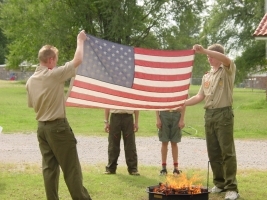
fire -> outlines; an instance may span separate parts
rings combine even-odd
[[[184,173],[183,173],[176,176],[172,175],[167,175],[166,178],[166,183],[160,183],[159,186],[154,188],[153,192],[158,193],[162,193],[167,195],[170,194],[197,194],[201,193],[203,188],[202,186],[203,185],[197,182],[201,182],[201,178],[195,175],[194,174],[191,178],[187,178],[186,174]]]

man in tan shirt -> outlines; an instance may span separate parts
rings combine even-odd
[[[28,106],[33,108],[36,114],[36,119],[38,123],[37,137],[39,142],[39,146],[42,156],[42,168],[46,195],[48,200],[59,200],[58,191],[60,170],[60,166],[64,174],[64,178],[72,198],[72,199],[91,200],[91,198],[86,189],[83,185],[81,168],[77,152],[77,141],[66,118],[65,105],[65,100],[64,87],[65,81],[75,76],[77,67],[82,63],[83,55],[84,42],[87,38],[85,32],[81,31],[77,37],[77,45],[75,54],[73,60],[60,67],[55,68],[58,60],[58,51],[56,47],[49,45],[43,46],[39,51],[38,57],[40,63],[35,72],[27,81],[26,86],[28,97]]]
[[[235,79],[236,67],[233,61],[228,58],[224,53],[224,48],[219,44],[214,44],[205,49],[200,45],[196,44],[193,48],[196,52],[207,55],[208,60],[211,66],[211,70],[202,77],[202,84],[198,93],[194,96],[185,101],[185,106],[195,105],[205,99],[205,103],[204,108],[206,109],[205,116],[205,129],[207,148],[210,163],[213,174],[213,182],[215,186],[211,190],[212,193],[216,193],[226,191],[225,200],[234,200],[239,197],[236,176],[237,168],[237,164],[234,140],[233,133],[234,117],[232,109],[234,81]]]

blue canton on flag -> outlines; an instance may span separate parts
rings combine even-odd
[[[127,46],[114,43],[94,37],[89,35],[89,40],[85,41],[85,47],[84,61],[78,69],[77,74],[85,76],[101,81],[116,85],[127,87],[132,87],[134,76],[134,55],[133,48]]]

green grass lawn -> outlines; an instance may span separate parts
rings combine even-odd
[[[164,177],[158,176],[158,167],[138,166],[142,176],[138,177],[128,175],[126,167],[119,167],[117,171],[118,175],[103,175],[104,164],[98,165],[82,165],[84,178],[84,184],[94,200],[148,200],[148,194],[145,188],[165,181]],[[242,88],[235,88],[234,93],[235,133],[235,138],[245,140],[250,139],[263,140],[267,140],[267,104],[264,90],[254,90]],[[16,133],[35,133],[37,128],[34,111],[27,107],[27,101],[25,85],[19,82],[4,81],[0,81],[0,126],[3,126],[3,134]],[[0,163],[0,200],[44,200],[45,196],[40,164],[8,164]],[[104,120],[104,113],[103,109],[89,109],[75,108],[67,107],[67,117],[76,135],[93,136],[105,136],[103,118]],[[240,200],[261,200],[266,199],[267,193],[267,181],[266,176],[267,170],[238,170],[237,179],[241,196]],[[186,128],[183,137],[190,136],[204,138],[204,115],[203,102],[201,104],[186,108]],[[141,111],[138,136],[156,136],[155,115],[155,111]],[[189,176],[193,174],[200,174],[202,185],[207,186],[207,170],[203,169],[182,169]],[[60,199],[65,200],[71,199],[61,174],[59,190]],[[225,192],[221,194],[209,194],[209,200],[223,200]],[[190,86],[190,97],[197,93],[199,86]],[[211,174],[208,181],[212,187]]]
[[[157,167],[152,167],[140,166],[139,168],[142,173],[140,177],[128,175],[126,167],[119,167],[116,175],[104,175],[102,169],[104,169],[104,165],[83,166],[84,185],[88,190],[93,200],[148,200],[148,194],[146,190],[147,187],[156,185],[160,182],[164,182],[166,181],[165,177],[159,176]],[[4,164],[0,164],[0,200],[46,200],[45,195],[40,165],[24,165]],[[240,196],[241,194],[240,200],[262,200],[266,199],[267,183],[266,175],[267,171],[249,170],[239,170],[237,177],[239,185]],[[207,185],[207,171],[199,169],[187,169],[185,172],[189,178],[193,175],[200,178],[200,182],[205,188]],[[61,174],[60,178],[59,195],[61,200],[71,200],[70,195]],[[223,200],[224,198],[225,192],[218,194],[209,194],[209,200]],[[209,182],[209,186],[212,187],[212,181],[210,176]]]
[[[242,88],[234,88],[234,104],[235,124],[234,128],[235,134],[235,138],[246,139],[267,139],[267,103],[264,90],[254,90]],[[0,101],[0,124],[3,128],[3,133],[15,133],[19,132],[26,133],[36,132],[37,126],[33,109],[27,107],[27,99],[25,85],[19,82],[5,81],[0,81],[0,92],[1,96]],[[76,135],[95,136],[106,136],[104,129],[104,113],[103,109],[95,109],[67,107],[66,110],[68,119]],[[183,129],[190,134],[184,133],[184,136],[191,136],[204,138],[204,114],[203,103],[198,104],[198,105],[187,107],[185,119],[186,127]],[[155,136],[157,132],[156,123],[155,111],[140,111],[138,136]],[[199,86],[190,86],[190,96],[192,96],[198,92]]]

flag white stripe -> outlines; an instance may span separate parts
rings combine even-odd
[[[104,82],[93,79],[86,77],[78,75],[77,74],[75,80],[88,83],[106,88],[110,88],[113,90],[122,91],[122,92],[134,94],[143,96],[156,97],[173,97],[182,96],[183,94],[187,94],[187,91],[174,92],[168,93],[148,92],[137,90],[130,88],[125,87]],[[168,87],[172,86],[172,87],[184,85],[188,85],[190,80],[186,80],[184,81],[180,81],[175,86],[174,83],[176,81],[171,81],[169,85],[165,84],[160,86],[163,87]],[[136,84],[144,85],[148,86],[150,81],[148,81],[140,79],[134,79],[136,80]],[[179,84],[179,83],[183,83],[184,84]],[[154,86],[156,85],[151,85]]]
[[[152,62],[160,62],[160,63],[164,61],[164,63],[175,63],[186,62],[194,60],[194,55],[187,56],[175,57],[158,56],[154,56],[139,54],[135,53],[135,60],[140,60]]]
[[[165,88],[165,87],[167,88],[180,86],[187,85],[190,83],[190,79],[188,79],[180,81],[168,81],[170,82],[162,81],[158,81],[146,80],[142,79],[134,78],[134,84],[142,85],[147,86],[149,86],[157,88]]]
[[[135,65],[135,71],[147,74],[165,75],[180,75],[187,74],[192,72],[192,66],[184,68],[174,68],[166,69],[149,67],[145,67],[137,65]]]
[[[148,103],[148,101],[139,100],[133,99],[129,100],[129,98],[126,98],[112,95],[100,92],[93,91],[86,89],[81,88],[74,86],[73,85],[72,91],[75,92],[87,95],[89,95],[93,96],[107,99],[122,102],[129,103],[129,101],[134,104],[138,104],[143,105]],[[159,106],[163,104],[164,103],[164,105],[176,105],[177,103],[177,101],[173,102],[151,102],[149,100],[149,105],[155,106]],[[187,91],[183,91],[182,93],[181,91],[181,95],[186,95],[187,93]],[[167,98],[166,95],[161,94],[160,97]],[[158,98],[159,96],[160,95],[155,96]]]

